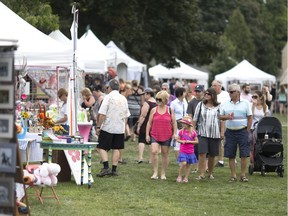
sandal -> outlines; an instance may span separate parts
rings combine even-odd
[[[182,182],[182,178],[181,177],[177,177],[176,182],[181,183]]]
[[[183,181],[183,183],[188,183],[188,179],[186,178],[184,178]]]
[[[158,176],[151,176],[151,180],[157,180],[158,178]]]
[[[212,174],[208,176],[208,179],[212,180],[215,179],[213,175]]]
[[[161,180],[166,180],[167,179],[166,176],[161,176]]]
[[[240,179],[241,182],[248,182],[248,178],[245,177],[247,176],[242,176]]]
[[[229,180],[230,183],[238,181],[237,180],[237,178],[235,177],[231,177]]]
[[[205,177],[200,175],[196,178],[195,179],[200,181],[205,179]]]
[[[198,169],[194,169],[191,173],[197,173],[198,171]]]

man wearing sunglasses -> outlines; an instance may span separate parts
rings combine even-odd
[[[229,163],[231,175],[229,182],[233,182],[237,181],[236,172],[236,166],[235,162],[237,147],[239,148],[239,155],[241,159],[241,175],[240,182],[248,182],[248,179],[246,178],[247,158],[250,154],[249,133],[251,128],[252,122],[252,113],[250,105],[248,101],[240,98],[241,89],[238,84],[234,83],[228,87],[229,93],[231,100],[227,102],[221,107],[219,119],[221,120],[225,120],[226,128],[225,134],[224,157],[229,158]]]
[[[222,90],[222,82],[218,80],[214,80],[212,83],[212,88],[214,88],[217,94],[217,100],[220,104],[221,106],[226,102],[230,100],[230,97],[228,92],[224,90]],[[219,144],[219,149],[218,162],[216,165],[216,167],[224,167],[223,150],[223,144],[224,140],[222,139],[220,146]],[[221,136],[223,139],[224,133],[224,131],[225,129],[222,125],[221,129]],[[225,124],[221,124],[223,125]]]

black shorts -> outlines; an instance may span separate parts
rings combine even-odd
[[[138,137],[138,143],[143,143],[147,145],[150,145],[152,143],[147,143],[146,140],[146,133],[140,133]]]
[[[124,149],[124,134],[112,134],[105,131],[101,130],[98,139],[98,143],[97,148],[103,149],[108,151],[111,149]]]

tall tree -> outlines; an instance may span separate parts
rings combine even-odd
[[[59,19],[58,15],[56,15],[52,14],[52,9],[49,3],[43,3],[39,0],[2,0],[3,3],[12,10],[29,23],[41,31],[47,34],[54,30],[59,28]]]
[[[246,23],[244,17],[239,9],[236,9],[229,20],[228,24],[225,30],[224,34],[232,43],[236,48],[235,54],[234,58],[238,61],[243,61],[241,60],[245,59],[249,61],[253,64],[255,64],[255,47],[252,35],[250,30]]]

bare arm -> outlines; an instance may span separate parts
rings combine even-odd
[[[251,128],[252,122],[252,115],[251,115],[247,117],[247,130],[249,133]]]
[[[175,109],[171,108],[171,116],[172,120],[173,134],[174,132],[173,137],[175,139],[177,139],[177,124],[175,116],[174,110]]]
[[[66,122],[68,119],[67,115],[65,113],[64,117],[56,121],[55,124],[60,124]]]
[[[148,103],[144,102],[144,103],[141,109],[141,113],[139,119],[138,127],[137,128],[137,132],[139,133],[140,128],[144,121],[147,115],[149,110],[149,106]]]
[[[155,115],[156,108],[153,108],[150,113],[148,123],[147,121],[146,132],[146,140],[149,144],[150,140],[150,132],[152,125],[153,119],[154,113]]]

